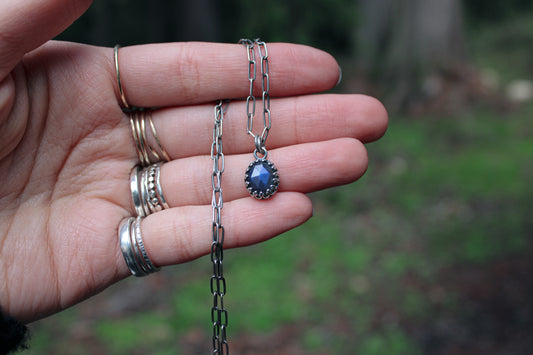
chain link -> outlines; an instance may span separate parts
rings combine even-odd
[[[226,113],[229,101],[220,100],[215,107],[214,112],[215,119],[213,133],[213,141],[211,147],[210,155],[213,162],[213,170],[211,178],[212,188],[212,202],[213,212],[212,231],[213,237],[210,256],[213,266],[213,275],[210,280],[210,289],[213,296],[213,304],[211,310],[211,317],[213,328],[212,345],[214,354],[229,354],[229,348],[227,340],[228,313],[224,306],[224,296],[226,292],[226,283],[223,273],[223,245],[225,233],[221,220],[221,212],[223,204],[221,180],[225,167],[222,140],[224,114]],[[262,155],[262,159],[266,159],[267,153],[265,145],[271,126],[270,99],[270,88],[268,54],[266,43],[259,40],[252,41],[248,39],[239,40],[247,48],[249,92],[246,100],[247,114],[247,131],[254,139],[255,147],[254,156],[258,159],[258,154]],[[261,79],[263,112],[263,129],[261,135],[253,134],[253,121],[256,110],[256,101],[253,91],[256,74],[255,45],[257,45],[261,61]]]
[[[213,266],[213,275],[210,280],[210,289],[213,296],[213,303],[211,311],[211,318],[213,326],[213,333],[212,342],[214,354],[229,354],[229,349],[226,335],[226,331],[228,324],[228,313],[224,306],[223,298],[226,293],[226,283],[223,273],[223,254],[224,228],[221,221],[221,211],[223,207],[222,189],[221,182],[225,164],[222,143],[222,127],[224,115],[226,112],[229,101],[220,100],[215,107],[214,112],[215,119],[213,133],[213,141],[210,154],[213,161],[213,170],[211,179],[213,192],[212,197],[213,216],[212,227],[213,239],[211,247],[211,259]]]
[[[267,151],[265,146],[268,135],[271,128],[270,91],[270,85],[268,51],[265,43],[258,38],[253,41],[249,39],[242,39],[238,42],[242,44],[247,48],[248,68],[249,92],[246,100],[247,112],[247,133],[253,137],[255,146],[254,156],[257,158],[259,154],[263,156],[262,159],[266,159]],[[261,63],[261,77],[262,99],[263,110],[262,114],[263,118],[263,129],[261,135],[256,135],[253,131],[253,121],[256,111],[256,100],[253,92],[253,88],[256,77],[255,45],[257,45]]]

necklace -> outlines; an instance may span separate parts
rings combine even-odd
[[[278,170],[272,162],[267,160],[268,152],[265,145],[272,124],[270,106],[270,83],[268,53],[266,43],[256,38],[253,42],[249,39],[242,39],[238,42],[245,46],[247,51],[248,65],[249,94],[246,100],[247,114],[247,133],[253,137],[255,146],[254,155],[255,160],[249,164],[246,170],[244,181],[247,189],[251,196],[257,199],[267,199],[274,195],[278,189],[279,183],[279,177]],[[263,129],[260,135],[253,132],[253,122],[256,110],[256,100],[253,92],[253,88],[256,76],[255,46],[257,46],[260,58],[262,98],[262,107]]]
[[[213,266],[213,275],[210,280],[210,287],[213,298],[213,305],[211,309],[211,318],[213,326],[213,334],[212,341],[214,354],[229,354],[229,349],[226,334],[226,330],[228,323],[228,318],[227,311],[224,306],[223,298],[226,293],[226,283],[223,273],[223,254],[224,228],[221,221],[221,211],[223,207],[223,203],[221,181],[224,170],[224,156],[222,146],[222,127],[224,115],[227,109],[228,101],[219,100],[214,111],[215,121],[214,119],[213,139],[211,150],[211,158],[213,161],[213,170],[211,178],[213,192],[212,197],[213,217],[212,226],[213,238],[211,246],[211,259]]]

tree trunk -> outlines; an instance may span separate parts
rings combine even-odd
[[[466,61],[463,18],[460,0],[359,0],[362,19],[358,33],[359,49],[362,67],[372,78],[387,87],[386,100],[393,109],[404,109],[432,93],[431,83],[434,78],[456,72]]]

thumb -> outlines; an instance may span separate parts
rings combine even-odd
[[[0,81],[11,71],[20,60],[24,54],[38,47],[59,34],[87,10],[93,0],[0,0]]]

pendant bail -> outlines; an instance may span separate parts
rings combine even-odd
[[[256,151],[262,154],[264,154],[265,149],[264,147],[264,143],[262,140],[260,135],[255,135],[254,138],[255,143],[255,147]]]
[[[255,145],[254,157],[257,159],[264,160],[266,159],[268,153],[264,145],[264,142],[259,135],[255,135],[254,137]],[[257,156],[260,154],[262,157]]]
[[[264,148],[263,147],[263,152],[261,152],[256,149],[253,154],[254,154],[254,158],[257,160],[266,160],[268,155],[268,151]],[[259,154],[263,155],[260,158]]]

